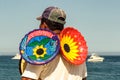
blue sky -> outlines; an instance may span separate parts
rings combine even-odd
[[[120,52],[120,4],[120,0],[0,0],[0,52],[18,52],[19,50],[19,44],[21,40],[24,36],[25,34],[34,29],[37,29],[40,23],[40,22],[36,20],[36,17],[41,15],[44,9],[48,7],[49,6],[56,6],[61,8],[66,12],[67,16],[67,18],[65,26],[72,26],[78,29],[84,36],[87,42],[89,52],[90,51],[108,51],[113,52],[115,51]]]

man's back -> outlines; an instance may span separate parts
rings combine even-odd
[[[27,65],[27,69],[26,69],[24,74],[21,76],[25,76],[23,75],[27,76],[25,75],[28,74],[30,75],[28,72],[29,70],[33,71],[33,75],[32,73],[30,78],[29,76],[29,78],[37,79],[39,76],[41,79],[42,80],[82,80],[83,77],[84,79],[87,75],[87,72],[85,63],[84,63],[80,65],[75,65],[68,63],[66,60],[65,61],[59,53],[57,57],[56,55],[56,58],[50,62],[44,65],[38,66],[40,65],[30,65],[30,63],[28,67]],[[31,70],[32,69],[34,70]]]

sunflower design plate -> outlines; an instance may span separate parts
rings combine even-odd
[[[66,27],[60,34],[60,46],[61,52],[64,58],[69,62],[76,65],[79,65],[86,61],[87,56],[88,52],[88,48],[85,40],[81,33],[76,29],[71,27]]]
[[[54,59],[57,54],[59,50],[59,40],[56,34],[55,34],[51,31],[43,29],[36,29],[32,31],[25,35],[20,44],[19,50],[21,55],[23,59],[29,63],[34,64],[45,64],[52,60],[53,59]]]

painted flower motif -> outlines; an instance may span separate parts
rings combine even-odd
[[[76,53],[78,53],[79,52],[77,44],[77,42],[75,42],[73,38],[69,35],[65,35],[67,36],[63,36],[63,38],[61,40],[61,45],[60,43],[61,47],[62,51],[63,51],[63,55],[69,60],[74,61],[76,59],[78,59],[76,58],[80,55]]]
[[[37,57],[35,58],[44,57],[47,52],[46,51],[47,49],[43,47],[43,45],[38,46],[38,45],[34,48],[33,49],[33,54]]]

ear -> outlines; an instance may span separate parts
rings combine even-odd
[[[44,23],[40,25],[40,29],[41,28],[45,29],[49,27],[47,25],[44,21]]]

